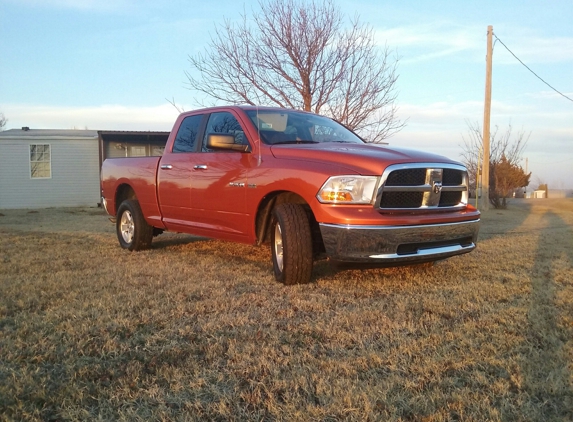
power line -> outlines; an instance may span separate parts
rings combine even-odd
[[[499,41],[518,61],[534,75],[545,84],[560,95],[569,100],[573,102],[573,99],[571,98],[559,91],[548,83],[542,78],[538,75],[521,60],[494,34],[493,34],[496,39],[496,41]]]

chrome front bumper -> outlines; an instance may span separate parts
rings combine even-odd
[[[480,224],[479,220],[465,222],[444,224],[405,226],[368,226],[319,224],[327,255],[334,261],[362,263],[395,265],[438,260],[461,254],[467,253],[475,249]]]

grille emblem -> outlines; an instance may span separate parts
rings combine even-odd
[[[423,203],[422,206],[425,207],[437,207],[439,203],[440,198],[442,189],[443,173],[443,169],[431,168],[426,169],[426,185],[430,189],[424,193]]]

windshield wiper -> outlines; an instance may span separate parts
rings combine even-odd
[[[309,140],[289,140],[287,141],[280,141],[273,144],[273,145],[286,144],[316,144],[321,142]]]

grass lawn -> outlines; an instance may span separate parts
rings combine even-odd
[[[528,421],[573,421],[573,199],[549,200],[512,200],[507,210],[491,210],[483,215],[478,247],[474,252],[428,266],[359,270],[332,269],[326,261],[316,263],[311,284],[287,287],[274,282],[269,249],[166,233],[155,239],[151,250],[133,253],[120,249],[113,227],[101,209],[0,210],[0,420],[261,420]]]

